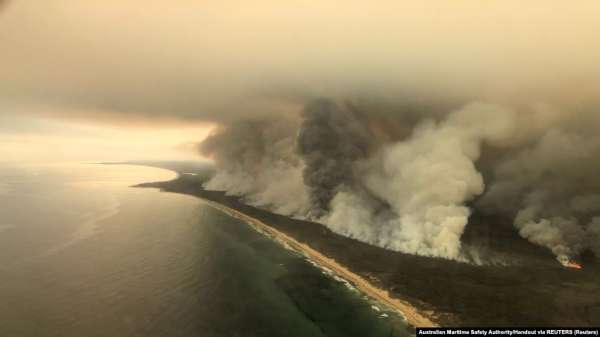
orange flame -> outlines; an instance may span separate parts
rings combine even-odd
[[[563,265],[565,265],[565,267],[577,269],[582,269],[583,267],[582,265],[574,261],[569,261]]]
[[[557,259],[564,267],[569,268],[578,269],[582,269],[583,267],[582,265],[578,263],[573,259],[566,255],[560,255],[556,257],[558,258]]]

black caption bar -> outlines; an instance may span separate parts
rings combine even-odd
[[[474,336],[478,337],[491,336],[599,336],[599,332],[600,328],[416,328],[416,336]]]

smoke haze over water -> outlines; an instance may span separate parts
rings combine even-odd
[[[13,113],[45,118],[65,118],[120,125],[176,123],[214,126],[212,134],[199,144],[200,152],[215,161],[218,173],[205,186],[244,197],[247,202],[284,214],[318,220],[340,233],[397,251],[466,260],[460,240],[473,211],[507,219],[522,237],[549,250],[563,260],[590,250],[599,254],[600,216],[600,135],[600,64],[598,2],[498,1],[445,1],[410,3],[387,1],[377,3],[324,1],[319,2],[258,0],[246,5],[228,1],[88,1],[84,2],[15,0],[0,9],[0,33],[3,55],[0,65],[0,122]],[[14,124],[0,128],[16,130],[27,127]]]

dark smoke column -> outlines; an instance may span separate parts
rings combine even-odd
[[[302,112],[303,121],[297,137],[297,146],[298,152],[303,158],[305,165],[303,176],[304,182],[309,190],[312,207],[310,216],[319,218],[329,210],[329,204],[341,186],[346,185],[352,185],[354,175],[352,165],[354,161],[367,155],[368,149],[368,129],[359,120],[356,112],[340,107],[332,100],[321,98],[308,103]]]

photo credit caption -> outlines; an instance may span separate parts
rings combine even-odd
[[[599,332],[600,328],[416,328],[416,336],[500,336],[599,336]]]

